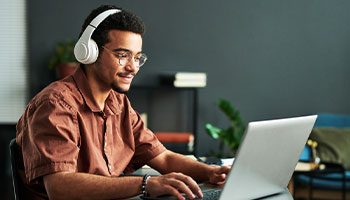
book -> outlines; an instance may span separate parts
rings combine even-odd
[[[161,85],[162,84],[175,86],[173,87],[205,87],[206,85],[207,77],[206,73],[202,72],[164,72],[160,74]]]
[[[173,72],[169,71],[167,72],[162,72],[160,75],[162,79],[179,80],[199,80],[206,81],[207,77],[207,74],[203,72]]]
[[[174,86],[177,87],[205,87],[206,85],[206,81],[187,81],[175,80],[173,83]]]

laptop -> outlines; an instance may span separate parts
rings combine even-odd
[[[290,118],[251,122],[248,125],[230,171],[225,182],[224,186],[220,187],[207,184],[199,184],[206,200],[206,193],[220,193],[219,197],[214,197],[214,199],[224,200],[257,199],[268,199],[280,194],[286,193],[287,187],[299,159],[301,153],[311,132],[317,117],[317,115],[306,116]],[[163,197],[158,199],[171,199],[171,197]],[[293,199],[290,195],[287,190],[288,195]],[[153,200],[158,198],[149,198]]]

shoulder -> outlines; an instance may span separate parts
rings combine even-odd
[[[21,117],[20,118],[17,124],[17,131],[20,132],[31,124],[30,126],[40,125],[40,127],[48,127],[50,123],[61,121],[56,119],[62,119],[62,117],[68,117],[69,119],[76,120],[77,114],[77,110],[76,103],[72,103],[79,98],[74,91],[74,86],[68,82],[64,81],[57,81],[52,83],[46,87],[41,91],[30,101]]]
[[[83,99],[75,83],[72,79],[72,78],[56,81],[52,83],[46,87],[35,96],[31,101],[29,105],[36,107],[40,105],[49,103],[50,104],[60,104],[62,107],[72,111],[77,109],[77,105],[81,104],[83,101]]]

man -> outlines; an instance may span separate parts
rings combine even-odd
[[[179,199],[183,199],[181,192],[185,193],[190,199],[203,196],[196,182],[207,181],[214,184],[223,184],[230,167],[209,166],[165,149],[150,130],[146,128],[138,113],[133,110],[125,94],[129,89],[132,80],[146,60],[146,56],[142,51],[142,35],[144,31],[144,25],[138,17],[129,12],[113,6],[102,6],[92,11],[86,20],[82,29],[81,38],[88,27],[94,29],[92,37],[98,48],[97,59],[81,65],[74,75],[53,83],[44,89],[32,99],[18,123],[16,141],[20,147],[23,155],[23,166],[22,179],[26,187],[26,197],[34,199],[117,199],[130,197],[143,193],[152,196],[167,194],[174,195]],[[130,174],[146,164],[165,175],[152,177],[120,176]],[[95,28],[92,22],[99,14],[112,9],[119,9],[119,11],[109,15]],[[81,56],[79,52],[75,52],[77,57]]]

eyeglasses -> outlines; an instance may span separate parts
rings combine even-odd
[[[119,63],[121,66],[125,66],[133,59],[135,67],[137,67],[139,68],[144,65],[147,60],[147,57],[145,53],[137,53],[134,57],[131,52],[127,50],[116,50],[114,51],[109,49],[104,46],[102,46],[103,48],[107,50],[111,53],[118,59]]]

